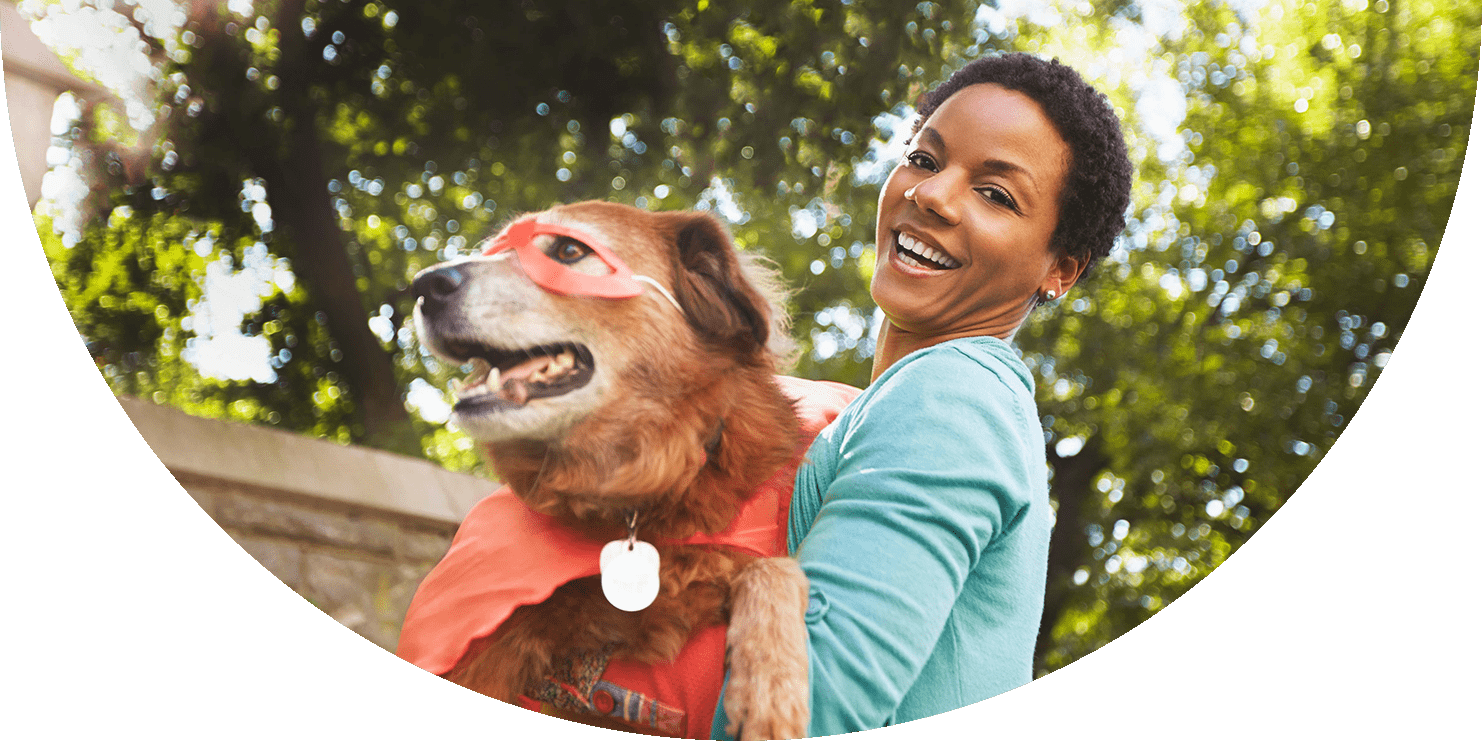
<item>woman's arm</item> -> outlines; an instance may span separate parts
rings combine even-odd
[[[891,717],[931,655],[966,579],[993,538],[1025,511],[1031,491],[1019,399],[993,371],[955,349],[921,355],[878,380],[869,397],[837,433],[842,436],[835,477],[827,485],[823,503],[796,554],[811,584],[807,619],[812,737],[882,727]]]

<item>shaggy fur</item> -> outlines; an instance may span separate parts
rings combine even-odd
[[[464,266],[468,281],[499,281],[483,300],[475,282],[454,318],[417,317],[424,344],[446,357],[450,335],[464,341],[488,336],[482,325],[517,326],[525,318],[563,326],[592,349],[600,375],[589,384],[602,392],[572,420],[558,415],[528,423],[542,434],[489,434],[483,445],[496,472],[528,506],[596,539],[624,538],[628,513],[638,511],[638,537],[651,542],[723,530],[755,489],[795,456],[801,428],[791,403],[775,384],[778,344],[777,279],[762,265],[735,252],[723,228],[710,216],[696,213],[652,213],[614,204],[591,202],[553,209],[538,216],[542,222],[570,224],[602,237],[636,273],[651,276],[670,287],[684,311],[649,297],[607,302],[530,291],[528,278],[500,264]],[[726,708],[744,739],[800,737],[808,725],[806,642],[802,619],[808,583],[797,565],[788,559],[763,559],[713,546],[661,545],[661,591],[653,605],[636,613],[623,612],[607,603],[597,576],[569,582],[544,603],[521,607],[493,634],[475,643],[447,678],[484,694],[510,702],[549,672],[562,652],[596,651],[617,644],[616,657],[653,663],[673,659],[696,628],[727,623],[731,676]],[[454,418],[463,429],[493,430],[498,420],[466,420]]]

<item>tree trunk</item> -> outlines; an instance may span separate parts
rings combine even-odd
[[[419,445],[392,369],[393,359],[368,326],[369,312],[364,304],[326,186],[328,181],[318,129],[317,108],[309,90],[309,43],[302,35],[285,30],[280,39],[281,58],[276,71],[280,81],[279,101],[285,113],[283,149],[279,155],[268,154],[253,164],[265,181],[275,224],[292,245],[292,266],[295,276],[305,284],[313,305],[325,314],[327,328],[341,356],[336,368],[348,387],[364,432],[358,442],[416,456]],[[282,29],[296,29],[303,9],[303,0],[290,0],[279,5],[275,24]]]
[[[1101,451],[1099,436],[1092,435],[1077,454],[1067,457],[1058,456],[1052,446],[1047,446],[1046,456],[1055,471],[1050,493],[1058,503],[1056,521],[1050,542],[1044,610],[1035,649],[1036,672],[1045,670],[1045,657],[1052,643],[1051,634],[1065,607],[1072,588],[1070,579],[1077,565],[1085,561],[1087,546],[1084,508],[1089,506],[1093,478],[1106,466],[1107,460]]]

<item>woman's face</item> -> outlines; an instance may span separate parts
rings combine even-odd
[[[1070,150],[1037,103],[1024,94],[993,84],[974,84],[955,92],[925,121],[901,163],[893,170],[880,194],[877,222],[877,262],[871,285],[872,296],[895,327],[914,333],[934,336],[984,334],[1008,338],[1024,319],[1034,295],[1049,289],[1062,296],[1080,272],[1076,259],[1057,256],[1049,244],[1059,219],[1058,202],[1070,160]]]

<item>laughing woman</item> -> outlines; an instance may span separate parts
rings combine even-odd
[[[1042,609],[1051,521],[1043,434],[1035,407],[1032,376],[1008,342],[1038,304],[1061,297],[1113,246],[1129,202],[1131,170],[1119,121],[1106,100],[1067,66],[1013,53],[971,62],[923,98],[909,150],[882,188],[877,217],[878,257],[870,292],[887,319],[879,334],[870,386],[817,438],[797,476],[789,523],[789,546],[811,583],[807,613],[811,737],[896,724],[962,707],[1029,682]],[[745,720],[727,718],[723,694],[712,733],[723,739]]]

